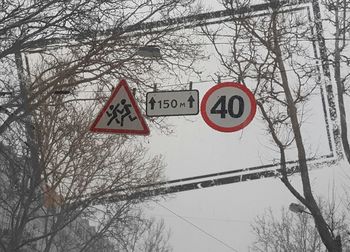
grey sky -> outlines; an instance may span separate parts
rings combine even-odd
[[[269,178],[198,190],[178,193],[155,205],[150,215],[165,219],[166,223],[172,230],[171,242],[175,252],[190,251],[248,251],[253,238],[250,232],[250,224],[256,215],[263,213],[266,208],[271,207],[278,214],[281,207],[287,207],[292,202],[296,201],[278,178]],[[164,136],[153,130],[149,145],[153,153],[161,153],[167,165],[165,172],[168,179],[174,179],[245,168],[278,162],[279,155],[269,136],[265,132],[266,127],[260,117],[259,110],[251,123],[243,130],[233,133],[224,133],[213,130],[204,122],[200,115],[187,117],[172,117],[167,119],[174,127],[174,135]],[[305,120],[302,132],[310,157],[330,154],[323,111],[320,95],[320,91],[316,91],[306,109]],[[343,195],[344,186],[348,184],[350,169],[346,164],[342,163],[332,167],[325,166],[319,169],[312,170],[311,174],[315,195],[322,195],[327,199],[332,199],[332,191],[339,195]],[[210,61],[203,64],[204,76],[213,76],[220,70],[214,56],[208,48],[208,54],[211,54]],[[200,101],[207,90],[217,83],[213,81],[196,83],[192,88],[200,90]],[[295,150],[291,149],[288,154],[289,160],[293,160],[296,156]],[[294,175],[293,180],[296,186],[300,186],[300,180],[299,175]]]

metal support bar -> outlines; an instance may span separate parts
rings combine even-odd
[[[120,27],[103,31],[97,31],[94,33],[101,37],[109,36],[113,35],[113,36],[125,34],[140,31],[150,34],[157,30],[157,33],[169,30],[176,30],[185,29],[212,24],[222,23],[224,21],[229,21],[226,19],[236,15],[243,15],[249,13],[257,12],[266,10],[275,4],[273,3],[265,3],[242,7],[235,9],[229,9],[204,13],[185,16],[186,17],[173,18],[150,22],[140,23],[133,25],[126,26],[125,28],[120,28]],[[34,49],[45,48],[51,45],[61,45],[67,43],[71,43],[75,40],[79,42],[88,38],[90,34],[78,34],[68,38],[61,38],[43,39],[32,41],[27,45],[23,44],[26,49]],[[316,0],[300,0],[296,2],[285,0],[283,0],[279,3],[284,6],[297,6],[298,4],[309,3]]]

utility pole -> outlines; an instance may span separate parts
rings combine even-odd
[[[31,187],[37,187],[40,183],[41,175],[41,171],[39,159],[39,154],[38,147],[35,135],[34,126],[32,120],[28,91],[29,81],[28,79],[29,75],[25,73],[22,55],[19,49],[15,54],[15,61],[17,70],[18,78],[20,89],[20,95],[24,113],[25,116],[23,121],[24,121],[25,130],[26,138],[27,142],[26,143],[29,150],[30,155],[29,160],[29,168],[30,166],[32,177],[31,175],[30,181]]]
[[[24,170],[22,172],[23,179],[25,183],[22,183],[23,186],[19,188],[21,195],[18,204],[18,209],[15,213],[15,217],[12,226],[12,234],[8,245],[9,251],[19,251],[18,246],[23,237],[28,220],[31,216],[33,208],[35,208],[41,204],[40,198],[41,192],[39,191],[40,187],[41,169],[40,167],[38,147],[36,140],[34,128],[32,121],[28,91],[29,81],[24,69],[23,59],[19,48],[19,50],[15,53],[15,62],[17,70],[18,79],[20,90],[21,106],[23,106],[24,116],[23,120],[26,139],[26,147],[28,148],[29,158],[24,160],[23,161]]]

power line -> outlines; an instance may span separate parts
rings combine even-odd
[[[329,37],[325,37],[324,40],[335,41],[350,41],[350,38],[341,38]],[[311,42],[318,41],[318,39],[316,38],[296,38],[296,41],[307,41]],[[235,37],[234,35],[216,34],[215,33],[215,37],[231,38]],[[203,36],[207,37],[208,35],[204,33],[197,33],[193,35],[202,36]],[[287,39],[282,39],[279,41],[286,42],[291,41]],[[238,43],[244,43],[248,44],[252,42],[246,42],[242,41]],[[222,42],[226,44],[228,42]],[[227,44],[232,44],[230,43],[229,43]],[[194,44],[196,44],[195,42]]]
[[[237,252],[239,251],[235,249],[223,241],[213,235],[209,233],[205,230],[201,228],[185,218],[181,216],[172,210],[157,202],[156,202],[157,204],[171,213],[180,219],[189,224],[199,231],[203,233],[213,239],[220,243],[226,247],[233,251]]]
[[[250,221],[246,220],[230,219],[212,218],[206,217],[202,217],[186,216],[182,216],[183,218],[190,219],[195,219],[207,221],[224,222],[237,222],[246,223],[250,223]],[[170,218],[175,216],[166,215],[162,215],[152,214],[156,216],[157,216]]]

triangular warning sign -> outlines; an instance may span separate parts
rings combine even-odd
[[[89,129],[93,132],[110,133],[125,134],[129,134],[148,135],[150,132],[148,126],[145,121],[135,100],[126,81],[122,79],[114,90],[111,96]]]

